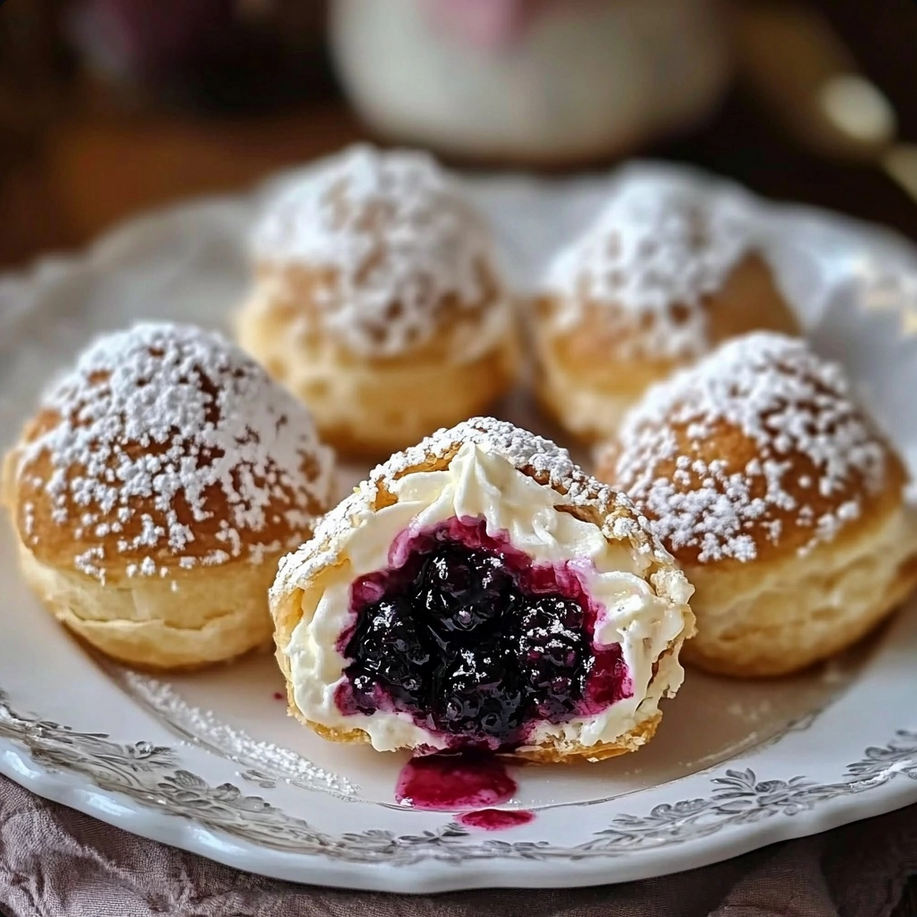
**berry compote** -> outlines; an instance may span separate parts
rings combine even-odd
[[[352,626],[342,635],[338,648],[349,663],[336,700],[343,713],[408,712],[418,725],[441,738],[448,749],[507,749],[524,742],[533,725],[540,722],[561,723],[578,716],[592,715],[631,693],[632,687],[618,644],[597,650],[590,639],[598,610],[570,565],[536,565],[529,556],[513,548],[505,535],[489,535],[483,519],[452,519],[422,532],[404,532],[391,548],[388,568],[360,578],[351,588]]]

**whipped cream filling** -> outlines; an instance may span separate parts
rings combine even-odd
[[[378,711],[372,715],[344,715],[334,699],[349,662],[337,651],[338,638],[352,620],[350,586],[357,577],[388,567],[390,546],[403,531],[418,532],[454,517],[484,518],[490,534],[505,533],[515,549],[525,552],[537,564],[567,564],[575,569],[593,601],[600,606],[592,644],[598,649],[619,643],[633,688],[631,696],[616,702],[598,714],[558,724],[540,722],[530,731],[529,742],[536,745],[547,739],[591,745],[614,741],[654,714],[661,695],[680,686],[683,673],[678,663],[661,668],[651,690],[654,663],[685,628],[684,607],[692,591],[684,580],[673,578],[669,585],[675,601],[657,595],[652,585],[643,579],[646,561],[626,543],[609,544],[599,527],[563,510],[571,501],[519,472],[509,461],[472,443],[464,444],[443,471],[415,472],[395,481],[392,489],[396,502],[375,512],[367,507],[358,512],[342,552],[343,562],[326,570],[303,596],[303,618],[294,630],[285,652],[289,659],[295,704],[308,720],[336,730],[364,729],[377,751],[424,745],[437,749],[446,747],[446,739],[417,725],[408,713]]]

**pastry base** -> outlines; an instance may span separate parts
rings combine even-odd
[[[424,357],[410,352],[397,359],[369,361],[359,360],[323,340],[313,343],[291,341],[287,329],[279,328],[277,317],[252,307],[243,310],[236,319],[238,341],[280,382],[287,386],[309,407],[322,439],[344,454],[380,460],[415,443],[439,429],[481,413],[511,389],[516,379],[519,361],[519,344],[515,330],[511,328],[486,349],[466,360],[455,360],[441,354]]]
[[[517,360],[515,343],[505,342],[499,348],[468,363],[451,365],[424,365],[384,370],[349,368],[337,381],[353,391],[345,400],[342,393],[332,403],[323,399],[315,400],[312,383],[294,391],[309,405],[323,440],[343,454],[381,459],[416,442],[440,428],[483,412],[508,391],[512,384]]]
[[[534,340],[538,363],[534,386],[541,405],[561,426],[584,442],[595,442],[614,435],[628,410],[636,404],[650,386],[669,377],[675,371],[695,361],[689,357],[646,353],[645,334],[639,326],[632,326],[619,308],[588,305],[577,326],[564,332],[555,329],[556,314],[565,307],[563,300],[547,295],[535,305]],[[710,349],[727,340],[755,330],[773,330],[796,336],[800,331],[796,317],[778,289],[772,271],[761,257],[752,253],[739,262],[721,289],[704,299]]]
[[[834,542],[822,543],[803,556],[796,553],[780,558],[761,558],[753,564],[734,563],[722,568],[700,564],[686,566],[686,573],[697,589],[691,604],[697,619],[698,635],[683,648],[684,660],[712,673],[743,677],[780,676],[803,670],[857,643],[894,611],[917,585],[917,544],[908,511],[899,505],[874,525],[864,526]]]
[[[499,757],[519,763],[535,765],[596,763],[636,751],[652,739],[662,718],[662,713],[658,711],[612,743],[600,743],[593,746],[559,746],[555,745],[524,748],[509,752],[500,752]],[[292,688],[287,684],[289,713],[324,739],[338,743],[367,744],[371,741],[367,733],[359,729],[346,731],[329,728],[306,719],[300,714],[293,698]]]
[[[112,659],[149,670],[187,670],[227,661],[271,643],[272,625],[266,597],[279,557],[273,555],[257,566],[245,562],[178,572],[167,578],[138,577],[105,584],[78,572],[54,568],[38,561],[28,549],[20,545],[19,562],[25,581],[53,615],[83,641]]]

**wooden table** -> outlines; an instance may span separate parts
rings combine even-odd
[[[0,180],[0,265],[20,263],[45,249],[80,246],[125,217],[184,197],[243,189],[275,170],[329,153],[362,136],[363,132],[343,104],[335,100],[273,117],[217,118],[162,111],[126,111],[100,102],[98,94],[76,94],[72,109],[47,128],[35,142],[33,149]]]
[[[29,154],[0,177],[0,266],[19,265],[45,249],[80,246],[125,217],[187,196],[242,189],[275,170],[320,156],[369,135],[341,102],[331,100],[273,117],[208,118],[158,111],[128,112],[79,101],[39,137]],[[868,167],[841,165],[812,158],[764,122],[738,90],[726,102],[719,116],[706,128],[686,138],[657,146],[646,154],[693,163],[733,177],[765,195],[820,205],[893,226],[917,240],[917,206],[880,173]]]

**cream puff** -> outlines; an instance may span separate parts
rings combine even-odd
[[[636,750],[652,738],[661,717],[660,699],[675,694],[682,680],[679,651],[693,629],[689,585],[627,498],[585,474],[556,445],[504,422],[479,417],[438,433],[383,464],[320,524],[313,539],[283,561],[271,593],[278,661],[286,679],[291,713],[322,736],[339,742],[364,742],[381,751],[484,749],[535,762],[598,760]]]
[[[698,359],[726,339],[758,328],[796,334],[798,322],[777,287],[772,270],[762,256],[747,203],[733,193],[710,192],[683,181],[642,176],[625,178],[595,222],[555,258],[548,270],[532,316],[537,367],[535,382],[540,405],[568,432],[590,443],[613,434],[625,413],[650,385]]]
[[[346,151],[281,197],[269,208],[254,237],[255,280],[253,289],[236,322],[239,342],[309,406],[324,438],[344,451],[386,456],[439,428],[475,414],[506,392],[514,381],[518,348],[513,305],[500,277],[488,229],[463,196],[456,182],[425,154],[404,151],[382,152],[361,145]]]
[[[314,521],[332,502],[332,453],[319,443],[307,410],[239,349],[216,335],[188,326],[145,324],[100,338],[80,356],[74,368],[51,389],[5,461],[1,491],[19,541],[19,559],[26,581],[53,614],[84,641],[116,660],[157,669],[194,667],[229,659],[270,641],[272,625],[266,596],[280,557],[312,533]]]
[[[617,439],[600,453],[598,475],[628,493],[649,517],[657,534],[697,588],[691,605],[697,615],[698,635],[686,649],[685,658],[710,671],[742,676],[778,675],[800,670],[853,644],[884,619],[917,583],[917,542],[902,498],[907,476],[900,460],[853,399],[851,386],[840,367],[816,356],[802,340],[761,331],[727,343],[702,362],[652,389],[627,418]]]

